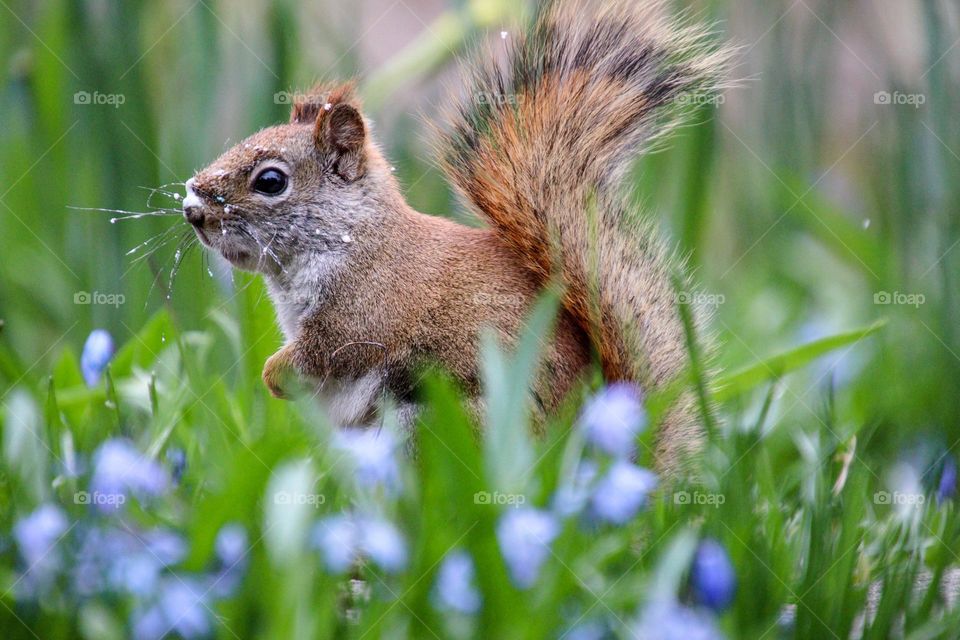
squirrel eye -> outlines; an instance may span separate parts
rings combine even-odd
[[[253,186],[255,191],[268,195],[277,195],[285,190],[288,182],[287,176],[279,170],[274,168],[270,168],[261,172],[254,181]]]

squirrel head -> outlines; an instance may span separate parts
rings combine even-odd
[[[267,128],[242,141],[187,181],[183,205],[184,215],[204,245],[217,251],[237,267],[275,274],[299,254],[311,252],[330,253],[348,251],[356,227],[376,213],[375,199],[394,184],[389,167],[372,142],[351,83],[326,90],[319,86],[293,104],[290,123]]]

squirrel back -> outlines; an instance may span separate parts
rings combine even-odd
[[[672,279],[680,273],[679,262],[654,231],[630,206],[622,182],[633,158],[677,123],[678,97],[716,89],[726,66],[727,52],[711,45],[708,30],[681,24],[666,18],[660,0],[567,0],[547,4],[530,31],[507,43],[507,64],[488,62],[473,69],[471,100],[458,105],[442,156],[445,171],[470,208],[486,221],[544,287],[557,279],[563,288],[563,305],[585,332],[598,356],[605,379],[636,381],[643,389],[656,389],[678,378],[687,368],[687,352]],[[671,465],[683,451],[696,448],[698,430],[692,403],[687,397],[667,415],[660,434],[658,459]]]

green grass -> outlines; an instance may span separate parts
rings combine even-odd
[[[960,143],[956,7],[932,0],[901,3],[916,20],[878,19],[874,3],[684,2],[723,21],[721,32],[745,45],[737,74],[748,79],[670,139],[669,149],[641,160],[635,174],[636,197],[689,257],[702,293],[714,301],[719,378],[699,388],[718,420],[697,478],[661,488],[642,514],[625,527],[584,528],[567,520],[535,588],[519,591],[509,579],[493,531],[507,508],[475,503],[474,493],[501,491],[543,508],[583,453],[575,398],[542,440],[529,438],[520,398],[533,347],[514,355],[486,351],[492,417],[479,444],[458,398],[440,375],[427,380],[418,460],[401,465],[405,490],[395,497],[356,488],[330,445],[334,430],[311,403],[272,401],[259,381],[260,369],[282,341],[261,282],[250,275],[213,279],[197,250],[188,254],[168,292],[175,242],[135,265],[125,252],[181,221],[155,217],[109,224],[110,214],[72,210],[68,206],[145,210],[149,187],[184,180],[232,141],[287,116],[273,93],[307,86],[317,78],[359,74],[382,140],[414,207],[434,214],[462,215],[430,161],[417,111],[435,116],[440,92],[437,77],[482,29],[497,31],[513,3],[451,1],[440,19],[398,4],[386,22],[414,14],[429,26],[379,69],[369,68],[352,44],[365,30],[353,7],[339,6],[327,21],[305,2],[242,2],[251,19],[239,20],[224,3],[47,1],[0,4],[0,168],[5,179],[0,190],[0,424],[0,635],[6,638],[125,638],[135,599],[112,593],[78,599],[65,582],[38,603],[15,596],[23,562],[9,532],[40,503],[54,502],[84,526],[107,523],[73,500],[90,479],[63,472],[71,456],[85,463],[106,439],[124,436],[164,464],[172,449],[186,452],[182,483],[155,504],[129,506],[125,521],[138,528],[167,527],[186,536],[190,552],[174,572],[188,576],[211,570],[216,533],[224,523],[242,522],[252,544],[242,587],[215,605],[218,637],[406,637],[559,638],[576,620],[603,620],[619,638],[648,602],[669,593],[689,602],[689,567],[698,537],[720,539],[737,569],[737,598],[716,621],[729,638],[846,638],[854,628],[872,582],[888,585],[864,637],[960,638],[960,616],[930,591],[906,597],[915,575],[960,566],[960,524],[955,503],[932,498],[946,457],[956,459],[960,410],[960,346],[957,275],[960,264]],[[343,576],[330,575],[306,539],[311,521],[353,505],[374,509],[399,525],[410,547],[408,570],[389,576],[370,564],[358,570],[370,597],[349,597]],[[485,605],[475,618],[446,615],[434,606],[433,589],[440,561],[453,545],[471,551]],[[121,347],[103,384],[89,389],[77,364],[84,339],[96,327],[108,328]],[[324,495],[323,505],[279,508],[270,498],[281,490]],[[874,104],[876,90],[924,95],[921,107]],[[78,291],[124,295],[120,306],[74,304]],[[77,91],[125,96],[121,106],[75,104]],[[916,509],[885,504],[881,492],[924,495]],[[924,296],[920,305],[874,303],[881,292]],[[920,489],[907,489],[902,470],[920,475]],[[792,625],[776,624],[788,604],[796,611]],[[679,504],[680,491],[711,503]],[[531,325],[534,334],[549,322],[545,310]]]

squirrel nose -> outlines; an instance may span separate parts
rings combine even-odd
[[[184,216],[189,223],[195,226],[202,226],[205,220],[205,216],[203,212],[203,204],[200,198],[193,189],[194,179],[192,178],[185,183],[186,191],[186,195],[183,200],[183,206]]]

